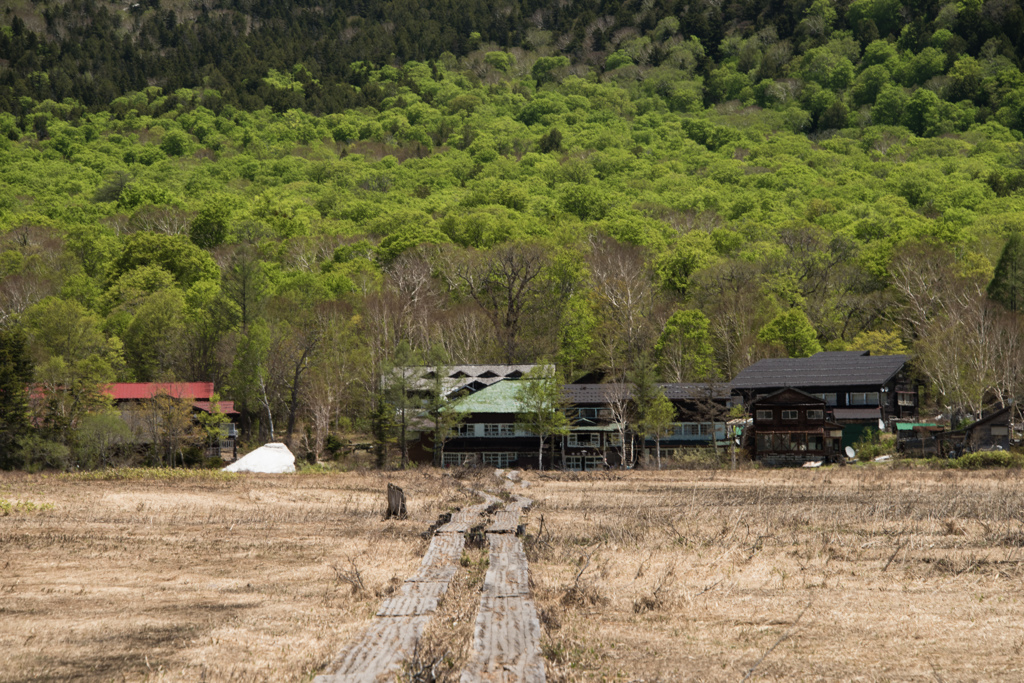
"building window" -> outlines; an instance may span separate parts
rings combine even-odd
[[[568,437],[568,446],[577,447],[600,447],[600,435],[597,433],[571,433]]]
[[[909,392],[897,392],[897,400],[899,406],[909,407],[913,407],[915,403],[916,394]]]
[[[773,415],[771,410],[757,410],[755,416],[757,420],[765,420],[769,421],[773,419]]]
[[[711,435],[711,423],[701,423],[699,426],[699,435],[703,437],[707,437]]]
[[[463,424],[458,426],[457,436],[462,437],[470,437],[475,436],[475,425],[471,424]]]
[[[837,393],[820,393],[818,394],[814,394],[814,396],[821,399],[825,401],[826,405],[830,407],[835,407],[837,404]]]
[[[781,416],[783,420],[792,421],[798,420],[799,416],[799,412],[796,410],[783,410]]]
[[[823,435],[815,435],[807,435],[807,451],[820,451],[824,450],[823,441]]]
[[[500,468],[506,468],[510,467],[512,463],[518,459],[517,453],[509,452],[487,453],[481,453],[482,457],[482,462],[484,466]]]
[[[807,416],[808,420],[824,420],[824,410],[811,409],[807,411]]]
[[[879,396],[878,392],[855,392],[848,395],[849,401],[848,405],[853,406],[875,406],[879,405]]]
[[[469,466],[475,461],[475,454],[469,453],[444,453],[442,459],[442,467]]]
[[[515,435],[514,425],[507,423],[500,423],[494,424],[484,424],[484,437],[511,437]]]
[[[622,446],[622,436],[618,433],[610,433],[608,437],[608,445],[613,446]]]
[[[578,416],[580,419],[591,420],[596,420],[598,417],[598,408],[578,408]]]
[[[591,471],[603,468],[603,458],[600,456],[566,456],[565,461],[565,469],[568,471]]]

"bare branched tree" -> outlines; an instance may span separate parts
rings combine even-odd
[[[529,354],[524,338],[530,318],[557,308],[556,290],[545,274],[549,262],[544,248],[538,244],[511,243],[498,246],[486,252],[472,252],[445,274],[453,288],[462,290],[479,305],[491,322],[495,332],[500,355],[504,362],[513,363],[525,360]]]
[[[654,340],[664,321],[661,303],[650,261],[639,247],[621,244],[607,237],[592,237],[589,264],[594,297],[603,322],[603,329],[599,330],[599,345],[603,348],[608,369],[625,371],[634,366],[639,358],[653,347]]]
[[[985,289],[987,278],[984,273],[971,272],[956,260],[955,255],[942,247],[926,244],[917,244],[904,247],[893,260],[891,270],[894,288],[898,295],[898,319],[907,338],[912,339],[917,367],[930,381],[955,417],[979,417],[986,407],[995,403],[1003,407],[1019,394],[1021,386],[1018,374],[1022,352],[1022,334],[1020,317],[988,299]]]

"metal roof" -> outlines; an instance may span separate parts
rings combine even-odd
[[[939,426],[935,423],[917,423],[901,422],[895,424],[897,431],[911,431],[918,427],[933,428]]]
[[[881,386],[902,370],[909,358],[905,355],[872,356],[866,351],[847,351],[843,352],[820,352],[808,358],[786,358],[764,359],[750,366],[738,374],[730,384],[732,389],[768,389],[786,387],[813,387],[817,388],[855,386]]]
[[[631,393],[631,385],[616,383],[606,383],[602,384],[568,384],[563,386],[563,397],[572,404],[595,404],[606,405],[613,401],[629,397]]]
[[[604,383],[600,384],[567,384],[562,388],[566,400],[573,404],[606,404],[614,400],[631,397],[634,385],[623,383]],[[680,383],[664,383],[655,385],[663,390],[669,400],[693,400],[706,399],[710,393],[714,399],[729,399],[731,395],[730,386],[726,384]]]
[[[522,413],[517,396],[518,387],[526,380],[505,380],[493,383],[476,392],[453,401],[450,410],[461,413]],[[605,405],[619,397],[630,398],[632,391],[632,385],[620,383],[607,383],[603,384],[571,384],[563,385],[563,398],[571,404],[594,404]],[[706,397],[708,385],[698,384],[659,384],[669,399],[697,399]],[[715,399],[727,399],[730,395],[728,385],[715,385],[713,391]]]
[[[234,401],[218,401],[217,403],[219,412],[227,415],[234,414],[239,414],[234,407]],[[194,408],[209,413],[213,412],[211,401],[194,401],[192,405]]]
[[[730,385],[723,383],[712,384],[704,383],[666,383],[656,385],[663,389],[667,398],[677,400],[692,399],[690,400],[706,399],[710,396],[715,399],[729,399],[731,395]]]
[[[116,383],[106,387],[105,392],[115,400],[141,400],[154,398],[158,395],[163,394],[176,398],[183,398],[195,400],[209,400],[214,392],[214,382],[183,382],[181,383]]]
[[[453,401],[448,408],[454,412],[466,414],[485,413],[522,413],[518,396],[518,391],[523,382],[533,380],[521,380],[517,381],[505,380],[490,385],[472,394]]]

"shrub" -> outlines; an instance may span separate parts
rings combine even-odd
[[[1024,468],[1024,454],[1004,451],[988,451],[971,453],[951,461],[951,466],[961,469],[977,469],[998,467],[1007,468]]]
[[[31,501],[24,500],[12,501],[0,499],[0,516],[7,516],[17,513],[24,513],[50,510],[54,509],[54,505],[50,503],[37,504]]]

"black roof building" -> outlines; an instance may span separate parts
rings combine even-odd
[[[778,358],[762,360],[740,372],[731,383],[732,388],[740,390],[755,390],[759,394],[792,386],[800,388],[810,387],[815,389],[842,388],[849,386],[883,386],[902,372],[909,357],[904,355],[871,356],[869,351],[843,351],[839,352],[820,352],[808,358]]]
[[[841,352],[820,352],[808,358],[778,358],[759,361],[738,374],[730,384],[733,393],[742,396],[747,403],[785,388],[795,388],[824,400],[838,423],[861,429],[844,429],[844,445],[848,445],[859,436],[863,428],[877,427],[879,420],[900,419],[914,419],[917,414],[918,396],[917,387],[908,377],[905,366],[910,357],[903,355],[871,356],[869,351],[845,351]]]

